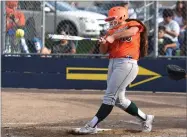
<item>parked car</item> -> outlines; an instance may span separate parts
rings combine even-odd
[[[95,6],[89,7],[88,7],[83,10],[95,12],[103,14],[107,16],[108,14],[108,10],[103,9],[105,8]],[[134,9],[133,8],[129,8],[128,12],[129,14],[129,18],[134,19],[138,18],[137,17],[137,15]]]
[[[114,6],[117,6],[121,4],[121,1],[116,2],[118,1],[114,2],[116,3],[106,2],[102,3],[104,2],[99,2],[99,5],[97,1],[94,6],[86,7],[85,6],[84,10],[89,11],[95,12],[106,15],[107,17],[108,15],[108,10]],[[134,19],[138,18],[137,17],[136,11],[132,8],[131,4],[129,2],[129,7],[128,11],[129,15],[129,18]]]
[[[96,13],[80,10],[72,6],[65,2],[57,1],[56,4],[56,16],[57,14],[56,21],[56,26],[55,23],[55,2],[53,1],[47,1],[49,2],[45,2],[45,11],[46,9],[45,16],[45,29],[46,33],[53,33],[56,31],[59,33],[63,30],[67,32],[67,33],[71,35],[88,36],[96,36],[100,35],[100,31],[105,30],[109,27],[108,26],[107,23],[103,20],[107,17],[104,15]],[[26,19],[33,17],[36,25],[35,27],[39,34],[41,34],[41,23],[42,17],[41,6],[41,2],[37,1],[19,1],[20,9],[25,15]]]
[[[89,11],[100,13],[104,15],[108,16],[108,10],[103,7],[95,6],[91,6],[89,7],[85,7],[84,10]]]

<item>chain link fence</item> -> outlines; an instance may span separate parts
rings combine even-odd
[[[158,55],[161,56],[175,56],[173,57],[180,56],[186,56],[186,49],[187,43],[186,45],[187,35],[187,12],[186,5],[187,7],[187,2],[183,1],[174,1],[169,3],[166,3],[165,1],[165,6],[160,6],[159,9],[159,14],[158,18],[159,22],[158,37],[158,51],[159,51]],[[163,2],[159,2],[160,5],[164,3]]]
[[[182,3],[174,1],[161,2],[145,1],[92,1],[88,2],[58,1],[18,1],[18,3],[10,3],[6,4],[6,14],[2,14],[6,21],[6,32],[2,32],[6,34],[5,40],[6,39],[3,49],[3,54],[12,53],[21,53],[54,54],[88,54],[90,55],[99,54],[99,46],[97,42],[85,40],[78,41],[54,40],[49,38],[47,34],[59,34],[86,37],[92,37],[97,38],[104,35],[109,26],[104,20],[107,16],[107,13],[110,8],[114,6],[124,6],[128,2],[129,12],[129,17],[141,20],[148,27],[149,49],[148,53],[150,57],[169,56],[175,57],[178,56],[186,56],[186,40],[187,34],[185,26],[186,24],[186,10],[179,11],[181,6],[185,9],[186,2]],[[172,24],[166,24],[167,18],[171,17]],[[17,8],[16,10],[12,10],[10,6]],[[158,4],[157,9],[155,9],[155,4]],[[174,16],[170,16],[172,12]],[[43,37],[45,33],[45,38]]]

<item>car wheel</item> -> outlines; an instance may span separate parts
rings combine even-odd
[[[75,25],[68,21],[64,21],[60,23],[59,24],[57,28],[57,33],[60,34],[61,34],[62,31],[65,31],[67,35],[70,35],[77,36],[78,34],[76,27],[74,26]]]

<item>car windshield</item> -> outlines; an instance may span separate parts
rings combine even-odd
[[[79,10],[77,8],[73,7],[67,3],[63,2],[58,2],[57,0],[56,5],[58,7],[56,7],[58,11],[74,11]],[[48,2],[51,6],[55,7],[55,2],[53,1],[48,1]]]

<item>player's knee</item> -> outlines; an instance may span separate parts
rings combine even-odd
[[[103,103],[105,104],[114,106],[116,101],[116,98],[118,98],[112,95],[110,97],[109,95],[105,95],[103,99]]]
[[[120,97],[120,95],[115,104],[115,106],[116,106],[124,110],[126,110],[129,106],[131,103],[132,102],[128,99],[124,97]]]

